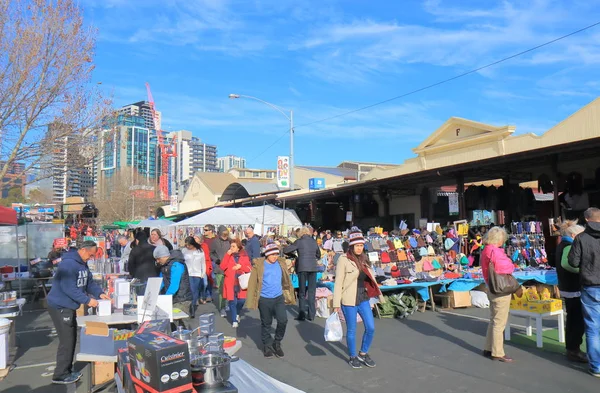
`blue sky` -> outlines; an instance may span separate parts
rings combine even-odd
[[[410,151],[453,115],[496,125],[516,125],[518,133],[542,133],[600,95],[600,26],[529,54],[447,84],[370,109],[309,126],[301,125],[390,98],[478,67],[600,21],[600,0],[473,1],[289,0],[82,0],[87,21],[98,28],[97,65],[94,78],[113,96],[116,106],[146,99],[145,82],[150,82],[158,110],[163,112],[163,130],[186,129],[219,148],[219,155],[232,154],[244,156],[252,168],[275,168],[276,156],[289,153],[289,137],[285,136],[267,152],[262,152],[285,133],[289,124],[282,115],[260,103],[249,100],[228,100],[230,92],[255,96],[294,111],[296,130],[295,147],[296,165],[336,165],[345,160],[399,163],[415,155]]]

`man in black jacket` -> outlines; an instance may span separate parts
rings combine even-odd
[[[225,226],[221,225],[218,229],[218,237],[213,240],[210,246],[210,256],[213,263],[213,271],[215,275],[215,281],[214,286],[216,293],[213,289],[213,302],[216,306],[222,317],[226,317],[225,301],[222,296],[223,290],[224,273],[220,266],[222,259],[231,246],[230,243],[229,231]]]
[[[596,377],[600,378],[600,208],[590,208],[585,211],[584,216],[587,223],[585,231],[576,237],[568,257],[568,264],[575,268],[579,268],[581,284],[581,299],[586,327],[586,340],[589,365],[589,373]]]
[[[148,243],[148,238],[145,232],[141,231],[136,234],[135,247],[132,248],[129,256],[128,265],[129,272],[132,277],[137,279],[144,283],[151,277],[158,277],[158,272],[155,264],[155,260],[153,254],[155,247]]]
[[[317,260],[321,258],[321,252],[316,240],[311,237],[311,232],[308,227],[304,227],[300,232],[300,238],[290,245],[284,248],[283,252],[287,255],[297,251],[296,271],[298,275],[299,287],[299,314],[296,319],[301,321],[307,318],[310,322],[314,319],[316,312],[315,302],[317,277],[318,267]],[[306,309],[308,308],[308,316],[306,316]],[[307,283],[308,285],[308,295],[307,293]],[[308,307],[306,303],[308,300]]]
[[[48,310],[59,337],[59,342],[56,359],[56,364],[52,380],[53,384],[69,384],[77,382],[81,377],[81,373],[73,371],[73,361],[78,332],[76,316],[76,310],[83,304],[93,308],[99,305],[97,299],[110,299],[98,284],[93,281],[91,273],[87,265],[87,261],[95,256],[98,247],[94,241],[83,241],[79,250],[67,252],[63,258],[54,277],[52,289],[48,295]]]

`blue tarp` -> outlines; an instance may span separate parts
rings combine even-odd
[[[450,279],[432,282],[418,282],[410,284],[405,284],[393,286],[383,286],[379,288],[383,292],[405,289],[415,289],[424,302],[430,300],[429,291],[429,287],[441,284],[440,293],[450,290],[460,292],[470,291],[484,283],[484,279]],[[555,270],[547,271],[522,271],[514,273],[515,278],[521,283],[532,280],[536,281],[543,284],[552,285],[558,285],[557,275]],[[329,290],[334,291],[334,282],[319,282],[319,286],[327,287]],[[295,276],[294,287],[297,288],[297,278]]]

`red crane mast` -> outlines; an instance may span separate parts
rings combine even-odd
[[[161,161],[159,176],[159,187],[161,200],[166,201],[170,199],[169,190],[169,162],[171,157],[177,157],[176,140],[176,136],[172,138],[171,143],[167,144],[159,123],[159,118],[155,108],[155,103],[152,95],[150,86],[148,82],[146,82],[147,95],[153,121],[158,141],[158,148],[160,153]]]

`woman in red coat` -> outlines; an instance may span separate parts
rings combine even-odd
[[[238,327],[240,317],[239,315],[244,305],[246,297],[246,290],[242,290],[239,285],[238,276],[245,273],[250,273],[252,268],[250,260],[239,239],[234,239],[230,241],[230,248],[225,255],[220,265],[221,269],[224,271],[223,296],[228,302],[232,324],[234,328]]]

